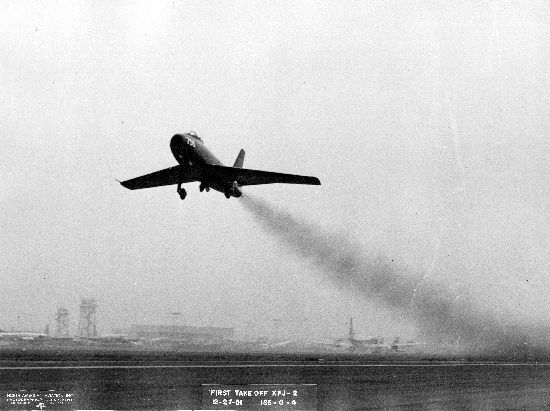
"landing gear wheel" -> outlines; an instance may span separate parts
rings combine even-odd
[[[206,190],[208,192],[210,191],[210,187],[208,187],[205,183],[201,183],[199,187],[200,191],[201,192]]]
[[[187,194],[185,188],[184,190],[181,186],[181,183],[179,183],[177,187],[177,192],[179,195],[181,200],[183,200],[185,199]]]

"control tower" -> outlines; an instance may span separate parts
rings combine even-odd
[[[96,312],[97,305],[95,299],[90,299],[82,298],[80,306],[79,326],[78,337],[97,337]]]

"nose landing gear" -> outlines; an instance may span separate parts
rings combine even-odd
[[[177,192],[179,195],[181,200],[183,200],[185,199],[187,194],[186,190],[181,187],[181,183],[179,183],[177,187]]]
[[[201,182],[201,183],[199,188],[201,193],[202,192],[205,190],[208,192],[210,191],[210,187],[209,187],[204,183]]]

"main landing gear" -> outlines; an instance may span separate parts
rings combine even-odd
[[[177,187],[177,192],[179,195],[181,200],[183,200],[185,199],[187,194],[186,190],[181,187],[181,183],[179,183]]]

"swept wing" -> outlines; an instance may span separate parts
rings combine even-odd
[[[248,169],[230,167],[215,165],[204,165],[204,171],[209,177],[217,180],[230,181],[236,181],[241,186],[279,183],[296,184],[319,185],[321,184],[318,178],[314,177],[288,174]]]
[[[122,185],[127,188],[133,190],[161,186],[192,182],[200,180],[197,171],[193,169],[187,169],[184,173],[182,165],[175,166],[148,174],[121,182]]]
[[[132,190],[185,183],[204,180],[211,180],[225,182],[229,183],[235,181],[241,186],[278,183],[297,184],[320,185],[319,178],[313,177],[255,170],[213,165],[205,165],[195,168],[188,168],[184,171],[182,166],[178,165],[138,177],[121,182],[124,187]]]

